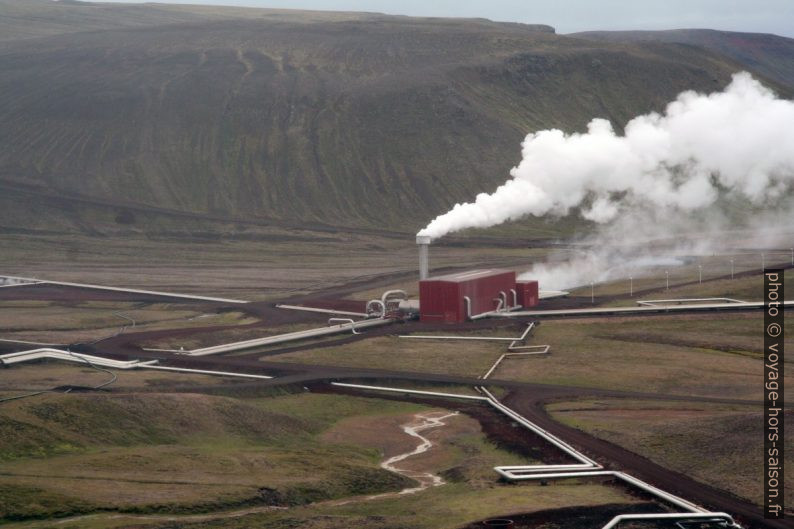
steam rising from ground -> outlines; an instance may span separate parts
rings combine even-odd
[[[657,223],[670,221],[684,232],[706,227],[711,230],[726,219],[719,213],[715,219],[701,213],[711,206],[733,200],[751,206],[777,204],[794,183],[794,102],[781,99],[746,73],[736,73],[724,91],[707,94],[684,92],[668,105],[663,114],[651,113],[636,117],[627,124],[623,135],[617,134],[606,119],[592,119],[587,132],[570,134],[554,129],[529,134],[522,143],[522,160],[510,173],[512,178],[490,194],[480,193],[473,202],[455,205],[452,210],[438,217],[418,233],[435,239],[465,228],[484,228],[527,216],[564,215],[574,212],[602,226],[591,243],[601,247],[604,239],[613,242],[650,235],[671,235],[670,224],[660,231]],[[627,260],[601,250],[602,258],[589,258],[593,269],[603,271]],[[562,281],[562,271],[558,264],[557,281],[543,286],[549,288],[582,284],[583,270],[571,271],[579,280]]]
[[[735,258],[737,272],[749,269],[759,271],[766,253],[766,264],[786,264],[794,261],[794,221],[794,198],[788,197],[769,211],[743,208],[743,204],[719,202],[713,207],[683,215],[664,209],[648,209],[625,212],[612,222],[599,226],[595,232],[579,238],[552,253],[546,262],[535,264],[521,279],[537,279],[544,290],[563,290],[613,280],[625,280],[626,293],[629,286],[628,278],[656,277],[656,287],[664,285],[665,272],[669,271],[671,276],[683,274],[691,280],[698,278],[698,264],[704,264],[703,277],[731,274],[731,259]]]
[[[537,280],[544,290],[564,290],[579,286],[583,286],[588,282],[599,283],[621,278],[633,277],[637,278],[647,274],[654,268],[664,268],[669,269],[687,264],[683,258],[647,255],[637,258],[617,253],[601,252],[578,254],[569,259],[560,263],[551,262],[536,264],[529,272],[520,275],[518,279],[532,279]]]
[[[635,117],[626,126],[624,136],[616,134],[607,119],[593,119],[586,133],[567,134],[555,129],[528,134],[522,145],[522,162],[510,172],[513,177],[491,194],[480,193],[474,202],[456,205],[451,211],[438,217],[418,234],[435,238],[466,228],[491,226],[527,215],[566,214],[574,207],[583,206],[581,215],[600,224],[615,219],[624,209],[640,206],[693,210],[714,203],[720,191],[740,193],[758,204],[779,195],[791,184],[794,173],[794,102],[781,100],[747,73],[737,73],[725,91],[707,95],[684,91],[662,114],[652,113]]]

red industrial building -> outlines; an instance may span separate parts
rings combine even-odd
[[[421,321],[426,322],[459,323],[481,314],[498,310],[508,310],[518,307],[532,307],[537,305],[539,300],[539,286],[537,280],[516,280],[516,275],[513,271],[494,269],[469,271],[432,277],[419,281],[420,304],[419,308]]]
[[[539,285],[537,280],[519,280],[516,282],[517,304],[524,308],[533,307],[537,305],[539,301]]]
[[[477,270],[432,277],[419,282],[420,297],[420,320],[426,322],[438,322],[453,323],[464,322],[469,317],[503,308],[505,303],[512,307],[514,303],[512,292],[516,286],[515,272],[503,270],[490,269],[486,270]]]

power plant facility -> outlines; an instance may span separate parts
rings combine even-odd
[[[200,529],[289,528],[340,529],[794,529],[794,427],[792,354],[794,318],[794,1],[689,2],[688,9],[636,10],[630,0],[611,2],[594,22],[578,10],[524,9],[520,2],[474,2],[404,8],[400,3],[335,2],[254,2],[250,0],[0,0],[0,135],[0,522],[7,529]]]
[[[495,312],[503,312],[537,306],[539,298],[538,281],[517,281],[515,272],[510,270],[494,269],[475,270],[429,277],[429,237],[417,236],[416,240],[419,248],[420,273],[419,290],[419,309],[421,321],[435,323],[461,323],[465,321],[478,319]]]
[[[437,276],[419,281],[420,301],[420,320],[424,322],[460,323],[469,320],[477,319],[491,312],[515,309],[517,305],[516,276],[514,271],[487,269]]]

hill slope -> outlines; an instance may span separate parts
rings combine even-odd
[[[126,28],[162,26],[170,24],[246,18],[281,21],[324,21],[365,19],[374,16],[367,13],[330,12],[315,12],[291,10],[259,9],[235,7],[221,7],[193,5],[144,4],[117,4],[82,2],[75,0],[0,0],[0,42],[81,32]]]
[[[708,91],[721,88],[741,66],[711,51],[678,44],[597,42],[555,35],[550,27],[500,24],[482,20],[435,19],[343,14],[329,19],[314,13],[230,9],[103,5],[117,23],[125,24],[133,7],[167,11],[191,20],[177,23],[138,11],[137,26],[85,31],[6,41],[0,48],[0,208],[0,229],[91,231],[113,223],[134,229],[137,219],[128,210],[185,213],[176,224],[197,214],[223,219],[270,220],[413,231],[455,203],[500,184],[518,159],[520,141],[527,132],[543,128],[581,129],[593,117],[609,117],[618,127],[637,113],[660,108],[684,88]],[[62,4],[62,11],[79,20],[84,4]]]
[[[649,31],[586,32],[573,34],[571,36],[609,42],[662,42],[688,44],[705,48],[733,59],[755,72],[789,86],[794,86],[794,39],[769,34],[732,32],[703,29],[682,29],[684,30]]]

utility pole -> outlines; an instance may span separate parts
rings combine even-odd
[[[630,297],[633,297],[633,277],[630,276]]]
[[[665,271],[666,279],[666,290],[669,291],[669,271]]]
[[[594,304],[594,282],[591,281],[591,304]]]
[[[734,263],[735,259],[731,258],[733,259],[730,259],[731,265],[731,280],[735,279],[734,278]]]
[[[702,265],[698,265],[699,275],[699,284],[702,284]]]

